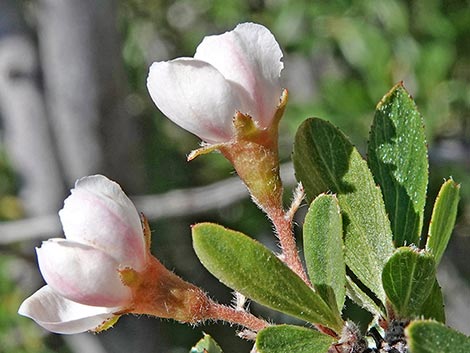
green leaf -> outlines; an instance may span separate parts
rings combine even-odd
[[[193,239],[193,246],[198,257],[203,265],[224,284],[263,305],[313,323],[324,325],[338,332],[342,329],[343,322],[335,305],[330,308],[317,293],[309,287],[291,270],[268,249],[260,243],[241,233],[210,223],[200,223],[192,227]]]
[[[329,348],[335,341],[332,337],[310,329],[298,326],[288,325],[277,325],[275,326],[271,326],[259,332],[256,341],[256,348],[259,353],[327,353]]]
[[[445,318],[444,301],[442,291],[436,278],[432,288],[430,294],[424,303],[421,310],[421,314],[423,318],[436,320],[440,322],[445,323]]]
[[[393,252],[392,236],[389,222],[385,209],[380,189],[375,184],[366,163],[358,152],[341,132],[328,122],[318,119],[307,119],[299,128],[295,140],[293,158],[297,179],[302,182],[308,199],[312,200],[321,193],[328,192],[336,193],[343,216],[344,240],[345,247],[344,254],[346,263],[360,281],[370,289],[385,304],[385,293],[382,286],[380,275],[387,260]]]
[[[423,305],[430,294],[435,282],[435,277],[436,271],[434,259],[432,255],[422,250],[413,249],[408,247],[403,247],[398,249],[385,265],[382,276],[384,288],[388,298],[395,310],[397,316],[404,318],[412,318],[417,317],[423,314]]]
[[[189,353],[223,353],[222,350],[214,339],[209,335],[205,333],[204,332],[204,337],[193,347],[192,348]]]
[[[423,120],[413,100],[400,82],[386,94],[378,104],[370,134],[368,149],[368,162],[377,184],[381,187],[387,212],[390,218],[394,242],[396,247],[413,244],[418,246],[421,233],[428,180],[428,165],[427,150]]]
[[[405,333],[410,351],[412,353],[466,353],[470,352],[470,338],[461,333],[454,330],[438,322],[419,320],[410,323],[405,330]]]
[[[429,230],[429,234],[426,245],[426,249],[434,255],[436,266],[438,265],[447,246],[452,233],[456,218],[459,199],[460,185],[455,182],[451,179],[448,179],[442,186],[437,197],[433,210]]]
[[[379,316],[385,316],[384,311],[376,304],[372,298],[368,295],[347,275],[346,290],[348,297],[358,305],[373,314]]]
[[[339,311],[341,312],[345,299],[345,290],[346,272],[343,254],[342,225],[342,220],[339,207],[338,202],[335,196],[322,194],[315,199],[310,206],[303,225],[303,237],[305,258],[309,276],[313,284],[324,300],[328,303],[330,299],[330,289],[333,291],[334,297]]]

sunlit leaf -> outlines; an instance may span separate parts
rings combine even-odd
[[[388,298],[396,312],[396,315],[403,318],[412,318],[421,316],[423,305],[430,294],[435,282],[435,263],[432,255],[422,250],[413,249],[408,247],[404,247],[398,249],[385,265],[382,276],[384,288]]]
[[[241,233],[210,223],[200,223],[192,227],[193,239],[193,246],[198,257],[203,265],[224,284],[263,305],[313,323],[321,324],[339,332],[344,324],[335,305],[330,308],[319,295],[309,287],[291,270],[268,249],[260,243]]]
[[[410,351],[412,353],[466,353],[470,352],[470,338],[438,322],[418,320],[418,321],[411,322],[405,330],[405,333]]]
[[[353,271],[357,278],[373,292],[381,301],[385,304],[385,293],[383,289],[380,275],[386,262],[393,252],[392,235],[388,218],[385,209],[380,189],[375,185],[372,175],[365,162],[356,149],[339,130],[326,121],[315,119],[308,119],[299,127],[295,140],[293,158],[297,179],[303,183],[308,200],[312,200],[318,195],[325,192],[332,192],[337,196],[343,217],[344,240],[345,248],[344,252],[346,265]]]
[[[426,249],[433,254],[436,262],[436,266],[438,265],[446,248],[453,230],[456,218],[459,199],[460,185],[455,182],[451,179],[449,179],[442,185],[434,205],[431,221],[429,229],[429,233],[426,245]]]
[[[256,341],[256,347],[259,353],[327,353],[329,347],[336,341],[331,337],[314,330],[298,326],[288,325],[277,325],[266,328],[258,333]]]
[[[381,309],[368,294],[367,294],[347,275],[346,288],[346,292],[349,298],[362,308],[366,309],[368,311],[373,314],[380,316],[384,316],[385,314],[384,310]]]
[[[418,246],[421,233],[428,178],[428,159],[423,120],[413,100],[400,82],[388,92],[378,104],[370,134],[368,149],[368,162],[376,182],[381,188],[387,212],[390,218],[394,242],[396,247],[413,244]]]
[[[343,252],[343,242],[342,237],[343,233],[341,216],[338,202],[335,196],[323,194],[317,197],[311,204],[305,219],[303,229],[303,237],[305,258],[308,272],[312,283],[326,302],[329,302],[331,296],[329,289],[332,289],[338,310],[341,311],[343,307],[345,298],[345,289],[346,273]]]
[[[428,297],[423,304],[421,311],[422,318],[433,319],[443,323],[445,323],[445,313],[444,300],[441,288],[438,283],[437,279],[436,279]]]
[[[204,337],[199,341],[197,343],[190,351],[189,353],[223,353],[222,350],[214,339],[209,335],[204,333]]]

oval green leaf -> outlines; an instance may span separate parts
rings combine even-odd
[[[426,249],[434,255],[436,266],[438,265],[447,246],[455,224],[457,213],[459,199],[460,185],[455,182],[451,179],[449,179],[442,185],[434,205],[429,229],[429,233],[426,245]]]
[[[413,318],[418,317],[423,314],[423,305],[431,293],[435,282],[435,276],[436,272],[434,259],[432,255],[422,250],[413,249],[408,247],[403,247],[398,249],[385,265],[382,276],[384,288],[388,299],[393,306],[396,315],[402,318]]]
[[[386,209],[390,219],[394,242],[396,247],[413,244],[418,246],[421,233],[428,180],[428,165],[427,150],[423,120],[413,100],[400,82],[389,91],[382,99],[377,106],[370,134],[368,149],[368,162],[376,182],[381,188],[383,195]]]
[[[205,333],[204,332],[204,337],[193,347],[192,348],[189,353],[223,353],[222,350],[215,340],[209,335]]]
[[[470,338],[461,333],[454,330],[440,323],[431,321],[418,320],[418,321],[411,322],[405,330],[405,333],[409,348],[411,353],[466,353],[470,352]]]
[[[268,249],[257,241],[241,233],[210,223],[200,223],[192,227],[193,241],[193,246],[200,261],[208,270],[224,284],[263,305],[312,323],[324,325],[338,332],[342,329],[343,322],[335,306],[329,307],[320,296],[309,287],[291,270]]]
[[[430,294],[424,303],[422,307],[421,312],[422,318],[429,319],[433,319],[443,323],[445,323],[445,313],[444,300],[441,288],[436,278],[432,289]]]
[[[335,341],[332,337],[310,329],[298,326],[290,325],[277,325],[275,326],[271,326],[259,332],[256,341],[256,348],[259,353],[327,353],[329,348]]]
[[[382,286],[380,275],[386,262],[394,250],[390,225],[385,209],[380,189],[375,185],[372,175],[365,162],[356,149],[339,130],[329,123],[320,119],[312,118],[305,121],[298,129],[295,140],[293,158],[297,179],[303,183],[307,197],[311,201],[318,195],[325,192],[336,193],[343,216],[344,241],[345,247],[344,254],[346,263],[360,281],[370,289],[381,301],[385,304],[385,293]]]
[[[338,202],[335,196],[322,194],[312,202],[306,215],[303,227],[303,238],[305,259],[309,276],[312,283],[325,301],[330,303],[332,290],[335,303],[341,313],[345,299],[345,292],[346,272],[343,253],[343,237],[342,220]]]
[[[375,315],[385,317],[385,310],[377,305],[371,297],[367,294],[348,276],[346,278],[346,292],[349,298],[362,308],[366,310]]]

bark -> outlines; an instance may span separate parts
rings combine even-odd
[[[36,48],[23,23],[15,0],[0,0],[0,13],[2,17],[0,24],[0,110],[3,126],[4,142],[7,154],[18,176],[20,187],[19,191],[27,216],[32,216],[58,225],[57,210],[62,206],[65,190],[59,164],[55,154],[55,150],[49,125],[42,91],[38,83],[39,73]],[[95,336],[81,336],[64,338],[72,351],[81,352],[85,346],[88,353],[106,353],[101,344]],[[17,280],[23,278],[25,273],[31,273],[30,265],[17,260],[8,272],[11,276],[16,269]],[[48,235],[50,237],[59,235],[60,230],[54,227]],[[18,233],[11,233],[11,242],[19,241]],[[28,283],[37,282],[38,273],[36,269],[34,278],[28,278]]]
[[[78,177],[98,173],[102,173],[124,184],[126,190],[134,191],[139,182],[139,158],[133,151],[138,150],[138,140],[135,127],[127,112],[123,108],[125,97],[125,77],[120,56],[119,38],[116,27],[115,1],[109,0],[96,1],[92,0],[40,0],[39,5],[39,42],[45,80],[46,93],[52,124],[54,129],[67,184],[71,185]]]
[[[64,193],[64,189],[58,163],[54,154],[54,150],[46,114],[43,96],[38,85],[38,65],[37,56],[34,44],[19,20],[19,16],[15,16],[16,10],[14,1],[0,1],[0,13],[9,13],[9,27],[4,23],[1,31],[0,44],[0,109],[3,125],[3,135],[6,152],[19,180],[19,194],[24,206],[26,215],[34,216],[49,214],[57,211],[61,205]]]

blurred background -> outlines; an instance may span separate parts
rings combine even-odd
[[[47,238],[63,236],[57,213],[75,180],[84,175],[102,173],[119,182],[152,221],[154,252],[166,266],[188,280],[201,286],[221,302],[230,303],[232,294],[199,264],[192,250],[189,225],[199,221],[214,221],[247,233],[275,249],[270,225],[257,208],[249,202],[245,189],[233,174],[232,168],[220,155],[210,154],[187,164],[186,156],[200,141],[164,118],[149,99],[145,84],[148,67],[152,62],[193,55],[196,47],[205,35],[223,33],[241,22],[252,21],[262,23],[273,32],[285,54],[284,86],[289,89],[290,100],[281,128],[281,156],[285,166],[285,181],[291,188],[294,183],[289,163],[294,132],[301,121],[310,115],[328,119],[341,128],[363,152],[377,101],[396,83],[402,81],[415,99],[425,120],[430,162],[429,204],[433,203],[442,180],[451,176],[463,186],[457,227],[440,272],[440,283],[444,287],[448,324],[470,335],[470,237],[470,38],[470,0],[402,0],[312,1],[302,0],[0,0],[0,220],[0,353],[93,352],[186,352],[207,331],[218,341],[226,353],[249,352],[251,345],[235,337],[236,328],[211,324],[193,328],[166,320],[131,316],[123,317],[113,329],[98,335],[89,334],[62,336],[46,332],[29,319],[18,316],[16,312],[22,300],[43,285],[36,263],[34,248]],[[280,322],[288,319],[252,304],[253,312]]]

